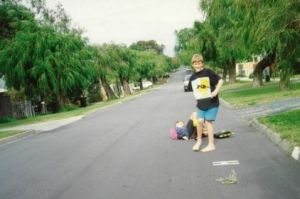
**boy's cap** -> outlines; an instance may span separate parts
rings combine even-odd
[[[200,54],[194,54],[192,58],[192,63],[196,61],[203,61],[203,56]]]

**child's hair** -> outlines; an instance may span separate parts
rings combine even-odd
[[[183,120],[179,120],[175,122],[175,127],[181,128],[184,127],[185,124]]]
[[[179,120],[175,122],[175,125],[181,123],[185,124],[184,123],[184,121],[183,120]]]
[[[193,63],[197,61],[203,61],[203,56],[200,54],[194,54],[192,58],[192,63]]]

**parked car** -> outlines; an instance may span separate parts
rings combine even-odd
[[[191,74],[187,74],[189,75],[185,75],[184,78],[184,91],[187,92],[187,88],[189,83],[189,80],[191,76]]]
[[[186,68],[185,71],[185,75],[191,75],[193,72],[193,70],[189,68]]]

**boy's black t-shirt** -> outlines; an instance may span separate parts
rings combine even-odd
[[[207,110],[207,109],[219,106],[219,99],[217,94],[217,96],[212,98],[211,95],[211,91],[212,93],[215,89],[217,84],[221,77],[216,74],[216,73],[209,69],[204,69],[198,72],[195,72],[190,78],[188,86],[187,91],[193,91],[195,97],[197,101],[197,107],[202,110]]]

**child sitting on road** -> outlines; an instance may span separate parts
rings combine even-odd
[[[170,131],[170,135],[171,139],[182,139],[186,140],[191,139],[196,139],[197,135],[197,129],[196,131],[197,121],[197,116],[196,112],[193,112],[190,117],[186,125],[186,127],[184,121],[180,120],[175,123],[175,128],[171,129]],[[207,136],[206,133],[205,129],[203,128],[205,130],[201,131],[203,132],[203,137]]]
[[[189,134],[187,129],[184,125],[184,121],[180,120],[178,121],[176,121],[175,126],[175,130],[177,134],[177,139],[181,139],[188,140]]]

